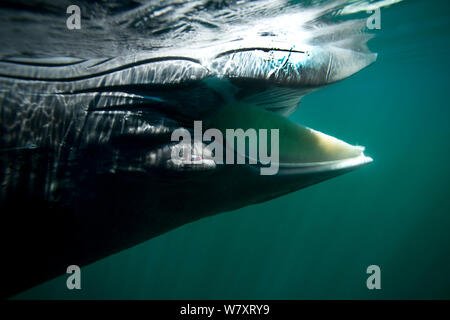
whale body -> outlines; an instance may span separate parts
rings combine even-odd
[[[367,50],[360,50],[364,41],[360,35],[319,43],[312,41],[295,41],[291,38],[258,32],[254,35],[193,45],[182,43],[177,46],[123,55],[85,58],[71,57],[3,57],[0,61],[0,202],[2,217],[3,256],[4,296],[8,296],[64,273],[68,265],[85,265],[125,249],[187,223],[222,212],[269,200],[369,164],[372,159],[365,156],[362,147],[352,146],[337,139],[293,123],[286,117],[299,107],[302,96],[337,81],[343,80],[374,62],[377,56]],[[260,164],[222,164],[211,162],[209,154],[195,154],[197,160],[173,165],[171,154],[176,144],[170,139],[174,129],[183,128],[192,132],[194,121],[200,121],[211,127],[238,128],[267,128],[268,124],[280,130],[281,144],[279,170],[275,175],[265,176],[260,174]]]

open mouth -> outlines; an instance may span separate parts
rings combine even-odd
[[[237,103],[222,108],[211,117],[206,123],[208,128],[217,128],[226,136],[225,131],[230,129],[234,130],[241,129],[245,132],[249,130],[254,130],[260,142],[262,132],[270,132],[278,129],[278,138],[276,151],[270,134],[263,139],[267,144],[267,154],[278,153],[278,165],[281,173],[293,173],[327,171],[356,168],[372,162],[372,159],[364,154],[364,147],[351,145],[334,137],[298,124],[280,115],[249,104],[241,104]],[[259,163],[253,156],[247,143],[243,156],[247,159]],[[227,145],[237,146],[233,141],[227,141]],[[258,149],[262,146],[258,143]],[[235,148],[236,152],[241,152]]]

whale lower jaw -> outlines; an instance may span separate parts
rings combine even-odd
[[[311,174],[315,173],[332,171],[349,170],[353,170],[364,166],[374,161],[372,158],[361,153],[361,155],[346,159],[313,163],[284,164],[280,163],[280,174]]]
[[[307,162],[303,162],[279,163],[280,174],[311,174],[325,172],[352,170],[359,168],[373,162],[372,158],[364,154],[365,147],[351,145],[341,140],[318,131],[305,127],[302,129],[311,131],[313,135],[317,137],[317,144],[318,152],[324,152],[322,160],[316,161],[312,160]],[[302,153],[300,149],[298,153]],[[300,125],[296,124],[297,126],[301,127]]]
[[[358,168],[370,163],[372,159],[364,154],[365,147],[352,145],[334,137],[296,123],[281,115],[261,108],[256,105],[237,103],[225,107],[218,111],[212,118],[207,120],[207,127],[219,129],[223,134],[230,129],[234,130],[242,129],[241,135],[248,137],[253,133],[260,141],[266,141],[268,153],[272,156],[270,165],[278,169],[276,174],[281,175],[304,174],[310,174],[350,170]],[[257,157],[262,155],[248,149],[244,153],[233,145],[236,152],[259,168],[264,166]],[[277,131],[276,136],[272,136],[273,130]],[[257,148],[262,148],[260,143]],[[227,141],[228,147],[231,141]]]

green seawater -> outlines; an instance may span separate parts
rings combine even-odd
[[[374,30],[375,36],[368,46],[379,54],[377,62],[352,77],[306,96],[300,108],[291,117],[294,121],[329,134],[350,143],[366,146],[366,153],[375,160],[369,166],[268,202],[217,215],[186,225],[134,247],[82,268],[81,290],[67,290],[66,285],[67,274],[20,294],[16,298],[39,299],[331,299],[450,299],[450,106],[448,96],[450,92],[450,6],[448,1],[407,0],[381,10],[381,30]],[[381,267],[381,290],[367,290],[367,267],[373,264]]]

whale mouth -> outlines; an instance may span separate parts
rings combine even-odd
[[[221,108],[207,122],[208,128],[217,128],[225,135],[226,129],[241,129],[245,132],[250,129],[255,129],[259,142],[261,129],[269,131],[278,129],[278,159],[279,173],[308,173],[358,168],[370,163],[372,159],[364,154],[365,147],[349,144],[339,139],[318,131],[296,123],[280,115],[249,104],[243,105],[238,103]],[[255,160],[249,152],[248,146],[242,155],[249,160]],[[267,143],[268,154],[273,152],[269,133]]]

